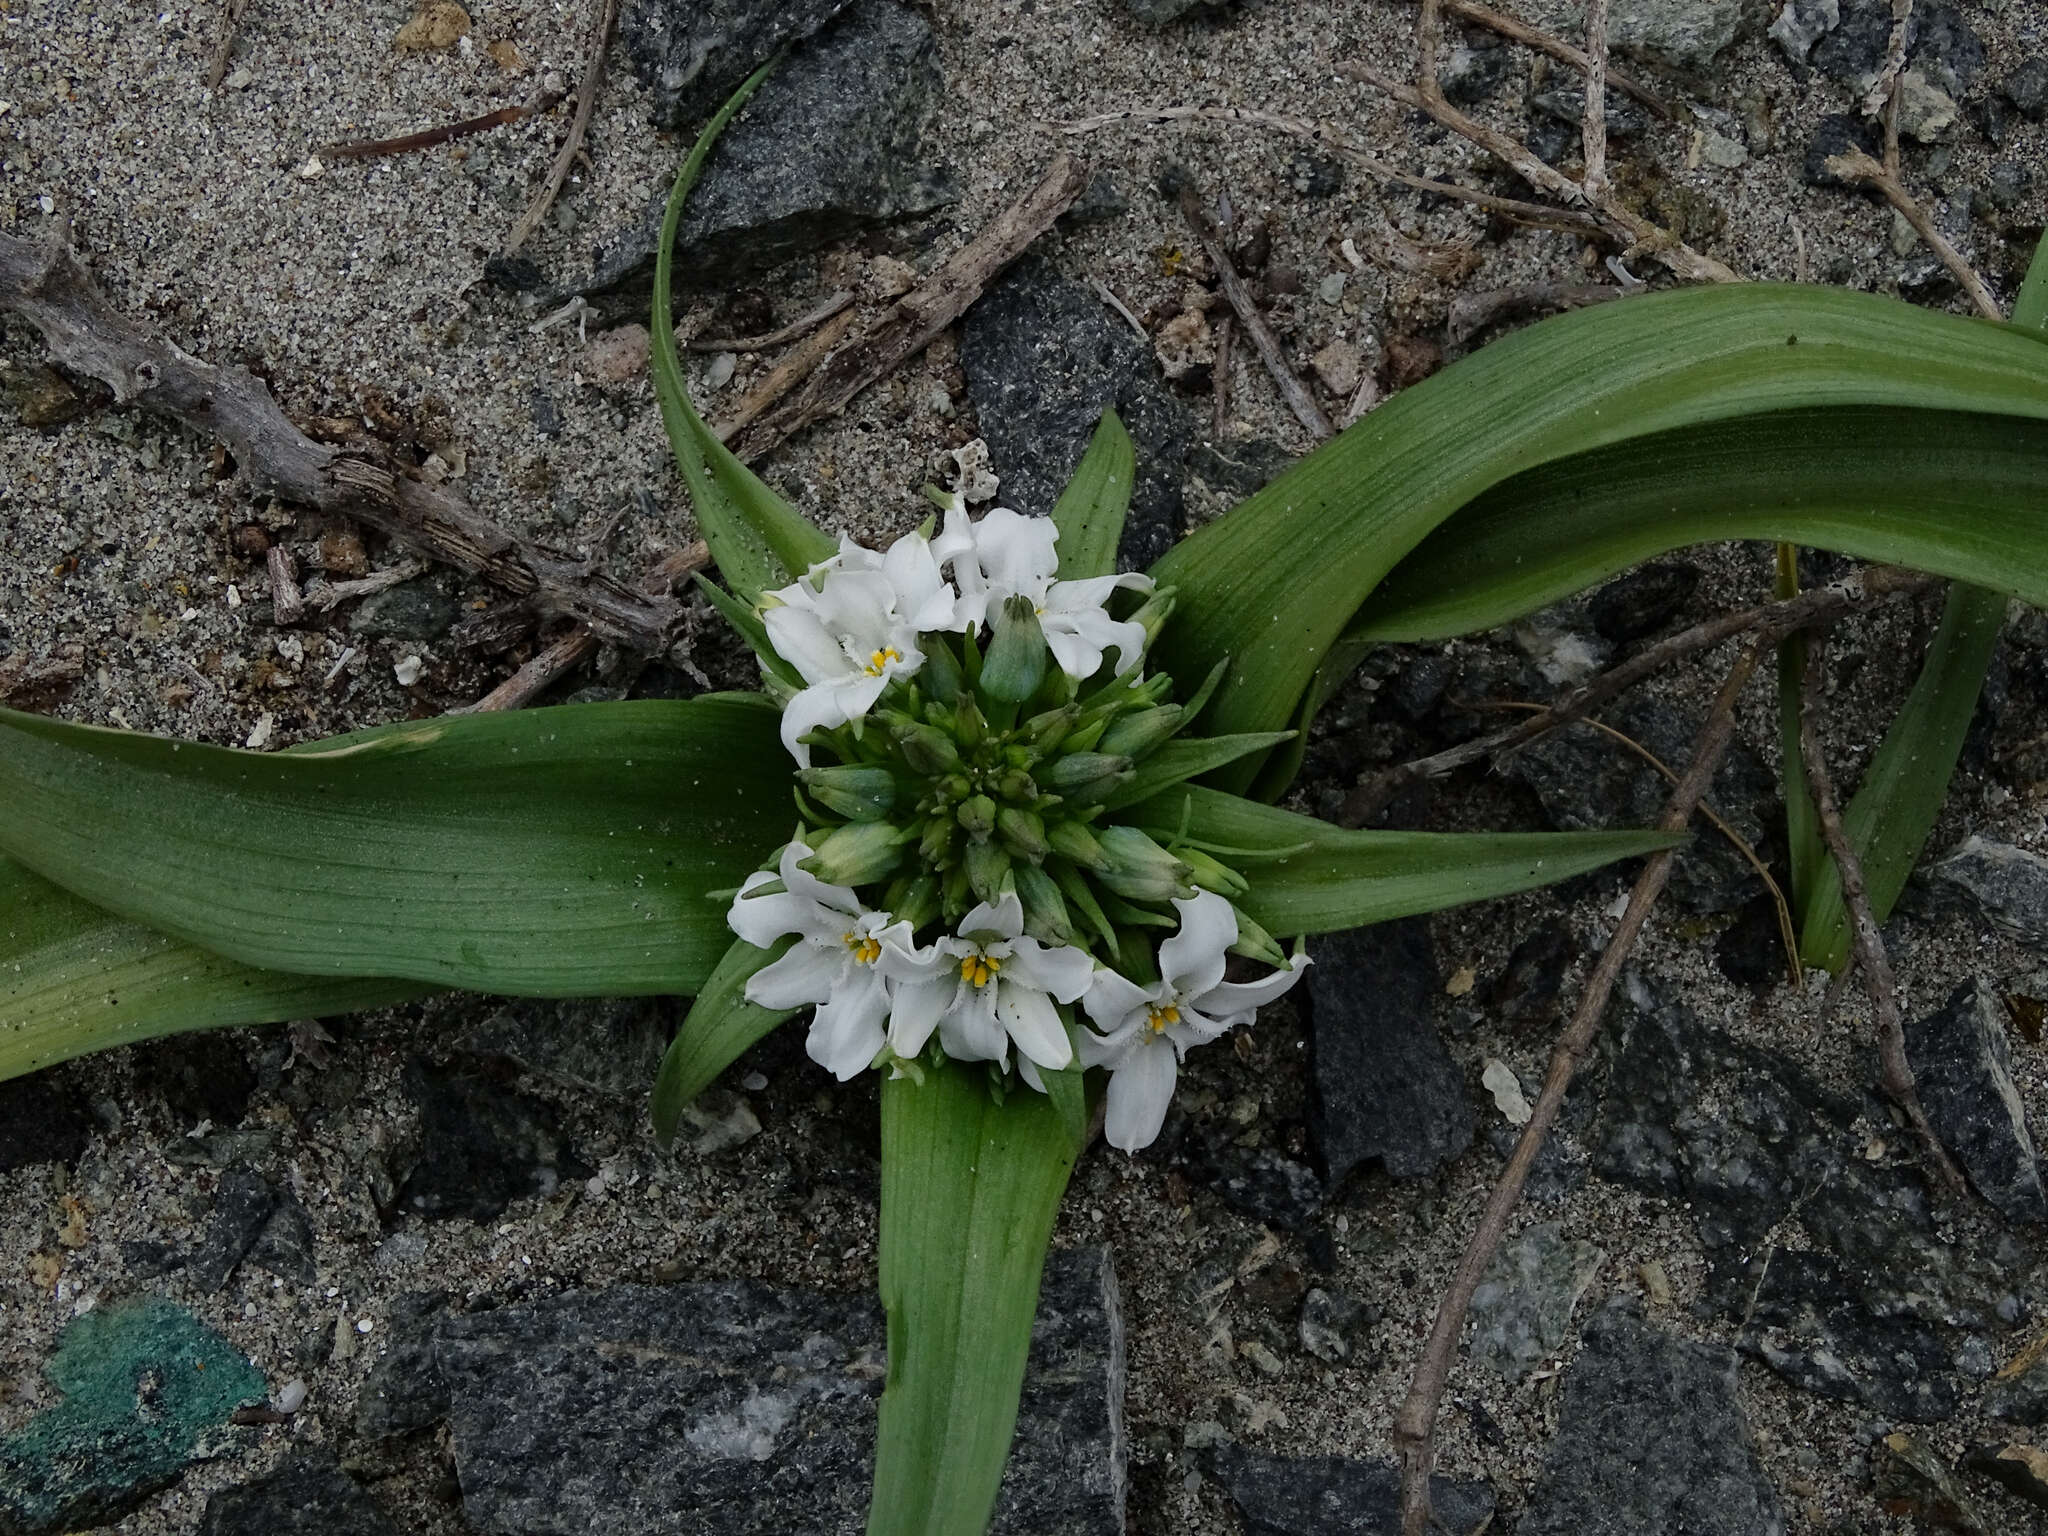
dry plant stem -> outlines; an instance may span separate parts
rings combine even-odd
[[[1439,95],[1429,95],[1362,62],[1350,61],[1337,65],[1339,72],[1374,87],[1399,102],[1421,112],[1500,159],[1532,186],[1569,204],[1586,202],[1586,189],[1539,159],[1522,144],[1462,112]],[[1732,282],[1740,280],[1732,270],[1679,241],[1675,236],[1604,195],[1590,205],[1593,220],[1610,238],[1656,259],[1680,278],[1690,281]]]
[[[208,73],[206,82],[208,90],[217,90],[224,78],[241,22],[251,0],[228,0],[223,17],[222,30]]]
[[[66,243],[62,228],[43,246],[0,234],[0,308],[21,315],[41,332],[54,361],[108,385],[119,404],[137,404],[225,442],[253,490],[356,520],[431,558],[479,576],[546,612],[568,616],[627,649],[652,655],[664,649],[682,611],[672,599],[656,600],[539,550],[488,521],[452,489],[406,478],[400,471],[305,437],[281,410],[262,382],[241,368],[220,368],[200,361],[113,307]]]
[[[280,626],[290,625],[304,616],[306,603],[298,583],[296,560],[282,544],[272,544],[265,554],[271,590],[274,622]]]
[[[1231,378],[1234,328],[1230,316],[1226,315],[1218,319],[1214,334],[1215,359],[1212,368],[1212,430],[1219,443],[1223,438],[1230,418],[1231,398]]]
[[[1928,244],[1961,286],[1980,315],[1997,321],[2005,318],[1997,302],[1970,264],[1937,228],[1923,207],[1907,192],[1898,176],[1863,150],[1853,149],[1827,159],[1827,170],[1845,180],[1878,190]]]
[[[1582,74],[1588,73],[1590,60],[1585,52],[1512,16],[1470,0],[1443,0],[1443,8],[1453,17],[1490,30],[1568,65]],[[1632,77],[1610,68],[1606,79],[1616,88],[1633,97],[1663,121],[1674,121],[1678,115],[1667,102]]]
[[[1662,640],[1591,680],[1524,723],[1409,762],[1364,780],[1345,800],[1336,819],[1340,826],[1360,827],[1402,788],[1516,748],[1560,725],[1576,720],[1681,658],[1756,629],[1772,644],[1795,630],[1832,621],[1864,603],[1896,594],[1916,594],[1937,585],[1937,579],[1892,567],[1874,565],[1842,581],[1783,600],[1719,616]]]
[[[1431,1523],[1429,1477],[1434,1465],[1433,1430],[1455,1350],[1471,1299],[1506,1231],[1508,1220],[1579,1064],[1590,1047],[1623,964],[1670,875],[1676,850],[1666,849],[1651,855],[1554,1051],[1541,1094],[1502,1175],[1496,1183],[1434,1319],[1431,1332],[1395,1421],[1394,1440],[1402,1471],[1402,1536],[1428,1536]],[[1692,761],[1670,798],[1657,827],[1670,833],[1684,829],[1733,739],[1733,708],[1771,642],[1761,634],[1751,640],[1725,678],[1696,742]]]
[[[1586,199],[1597,204],[1605,199],[1607,189],[1605,103],[1608,55],[1608,0],[1587,0],[1585,20],[1587,43],[1585,102],[1582,123],[1583,157],[1584,168],[1581,183]]]
[[[740,432],[731,445],[742,461],[755,462],[798,431],[841,410],[870,385],[893,372],[956,321],[1000,272],[1024,252],[1072,203],[1087,182],[1086,166],[1062,153],[1039,182],[922,283],[890,306],[863,335],[836,353],[788,399]]]
[[[378,141],[353,141],[327,145],[315,151],[316,156],[325,160],[368,158],[400,154],[436,147],[454,140],[550,111],[562,99],[558,93],[544,93],[524,105],[508,107],[458,122],[439,126],[408,135]]]
[[[512,256],[530,237],[556,200],[582,147],[587,128],[604,75],[606,55],[619,12],[619,0],[596,0],[596,17],[568,135],[540,191],[511,230],[501,255]]]
[[[844,339],[857,317],[850,309],[836,314],[785,357],[779,360],[739,404],[731,418],[717,425],[714,433],[725,443],[771,408],[801,382],[812,374]]]
[[[1440,95],[1437,60],[1441,31],[1440,0],[1420,0],[1415,31],[1417,54],[1417,82],[1422,91],[1431,95]]]
[[[1202,243],[1216,271],[1222,293],[1291,411],[1319,443],[1335,435],[1335,428],[1298,375],[1291,369],[1279,340],[1271,330],[1248,287],[1236,271],[1222,238],[1191,184],[1181,190],[1181,207],[1185,218]]]
[[[415,562],[373,573],[367,577],[335,583],[321,582],[306,589],[302,596],[302,606],[318,612],[329,612],[344,602],[375,595],[414,579],[425,573],[428,568],[424,563]]]
[[[750,337],[695,339],[683,344],[684,351],[696,353],[749,353],[769,350],[805,336],[852,305],[855,297],[850,291],[839,291],[795,321],[772,332]]]
[[[1103,303],[1125,321],[1142,344],[1149,348],[1151,344],[1151,339],[1143,324],[1124,301],[1100,277],[1091,278],[1091,286]]]
[[[1941,1182],[1958,1200],[1968,1200],[1968,1188],[1962,1173],[1940,1141],[1926,1117],[1906,1055],[1897,986],[1883,939],[1872,912],[1859,858],[1847,836],[1817,725],[1820,641],[1810,642],[1800,689],[1799,736],[1801,760],[1822,834],[1838,872],[1843,904],[1850,920],[1853,965],[1863,980],[1877,1024],[1881,1087],[1905,1115]]]
[[[1521,223],[1594,238],[1607,233],[1597,221],[1582,213],[1499,196],[1479,190],[1412,174],[1375,155],[1359,143],[1309,119],[1251,109],[1215,107],[1177,106],[1131,110],[1077,119],[1059,125],[1062,132],[1076,136],[1127,123],[1216,122],[1258,128],[1315,143],[1343,157],[1377,178],[1470,204]]]
[[[1912,0],[1891,0],[1892,23],[1885,60],[1863,100],[1862,107],[1865,115],[1876,115],[1890,103],[1895,104],[1897,81],[1906,63],[1907,33],[1912,13]]]
[[[1447,326],[1448,340],[1461,345],[1481,331],[1497,323],[1542,312],[1570,310],[1622,297],[1625,291],[1613,284],[1536,283],[1481,294],[1460,294],[1451,301]]]

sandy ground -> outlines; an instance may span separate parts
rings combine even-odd
[[[599,385],[574,326],[532,332],[533,312],[477,278],[553,157],[562,113],[420,155],[306,168],[321,143],[384,136],[507,106],[578,72],[583,6],[479,0],[471,39],[450,54],[395,53],[400,0],[342,8],[253,0],[223,88],[203,87],[219,23],[213,4],[6,0],[0,7],[0,230],[40,237],[59,217],[112,297],[202,357],[258,367],[296,417],[362,415],[374,398],[451,460],[479,509],[505,526],[630,570],[693,533],[645,382]],[[335,1331],[370,1341],[396,1295],[430,1284],[495,1295],[630,1279],[741,1276],[836,1289],[873,1284],[873,1196],[854,1175],[874,1144],[872,1087],[827,1084],[788,1039],[758,1051],[760,1138],[717,1159],[659,1155],[635,1104],[557,1093],[570,1140],[606,1183],[516,1203],[498,1223],[382,1224],[367,1171],[411,1133],[397,1074],[406,1055],[444,1051],[489,1005],[446,1001],[351,1023],[337,1057],[355,1090],[313,1115],[260,1088],[243,1128],[263,1130],[315,1221],[320,1281],[302,1288],[247,1268],[215,1297],[179,1294],[279,1382],[307,1379],[307,1411],[184,1481],[113,1529],[137,1535],[193,1531],[207,1491],[260,1471],[294,1439],[342,1444],[371,1343],[328,1357]],[[887,250],[929,267],[1028,185],[1060,146],[1082,152],[1129,200],[1128,213],[1057,242],[1062,269],[1106,282],[1139,314],[1182,293],[1186,228],[1150,184],[1169,158],[1274,230],[1275,257],[1305,274],[1305,294],[1280,304],[1296,353],[1440,324],[1442,285],[1369,266],[1326,303],[1318,287],[1382,213],[1422,240],[1476,237],[1480,219],[1350,175],[1336,195],[1311,199],[1295,183],[1299,146],[1245,127],[1121,128],[1066,142],[1047,123],[1146,103],[1212,101],[1323,117],[1415,171],[1448,175],[1477,155],[1332,74],[1344,58],[1406,59],[1409,11],[1399,3],[1267,4],[1153,33],[1108,0],[931,6],[948,88],[936,133],[962,199],[924,230],[797,262],[767,284],[784,319]],[[59,708],[65,716],[236,744],[265,729],[272,745],[448,707],[496,683],[511,665],[409,641],[352,639],[343,621],[285,642],[263,619],[266,579],[234,537],[251,522],[309,552],[329,528],[249,500],[210,471],[211,444],[157,420],[97,409],[45,431],[0,412],[0,650],[39,655],[83,644],[86,676]],[[1132,1528],[1143,1533],[1235,1531],[1234,1518],[1185,1448],[1188,1426],[1211,1420],[1274,1452],[1380,1455],[1413,1349],[1498,1163],[1482,1148],[1433,1181],[1360,1180],[1338,1203],[1338,1286],[1385,1311],[1378,1349],[1334,1371],[1290,1348],[1276,1377],[1213,1345],[1185,1278],[1204,1263],[1238,1264],[1261,1232],[1154,1161],[1092,1155],[1077,1174],[1056,1241],[1112,1241],[1131,1325]],[[102,1122],[75,1174],[33,1167],[0,1189],[0,1430],[48,1401],[37,1371],[67,1319],[126,1290],[122,1240],[181,1238],[207,1204],[213,1175],[164,1155],[196,1128],[152,1088],[156,1050],[127,1051],[60,1069]],[[1625,152],[1714,204],[1725,224],[1702,245],[1746,276],[1826,280],[1882,290],[1897,277],[1891,214],[1869,199],[1805,186],[1798,169],[1814,120],[1847,104],[1840,86],[1798,82],[1756,24],[1685,97],[1755,125],[1746,166],[1687,168],[1689,130],[1660,126]],[[852,413],[776,453],[768,475],[825,526],[873,534],[907,526],[953,424],[931,405],[944,357],[915,362]],[[1748,1364],[1741,1383],[1764,1460],[1798,1532],[1905,1530],[1870,1500],[1867,1415],[1796,1392]],[[1814,993],[1754,996],[1722,979],[1696,933],[1657,922],[1637,964],[1724,1028],[1792,1054],[1834,1084],[1866,1080],[1858,1007],[1824,1021]],[[637,212],[681,152],[649,127],[646,94],[616,57],[578,174],[536,245],[545,263]],[[1659,1259],[1676,1290],[1659,1323],[1725,1341],[1726,1322],[1696,1314],[1700,1258],[1686,1212],[1594,1182],[1542,1216],[1610,1251],[1585,1305],[1640,1288],[1638,1265]],[[1276,1008],[1240,1054],[1209,1052],[1191,1070],[1185,1102],[1287,1144],[1303,1114],[1302,1033]],[[1511,1507],[1532,1487],[1557,1408],[1554,1378],[1513,1390],[1461,1366],[1450,1400],[1483,1399],[1506,1439],[1484,1443],[1455,1409],[1443,1421],[1446,1470],[1490,1479]],[[1496,973],[1516,941],[1551,915],[1597,945],[1617,882],[1439,917],[1434,930],[1444,969]],[[1908,928],[1901,973],[1912,1000],[1933,1007],[1968,968],[2023,979],[2039,959],[1954,920]],[[362,1466],[404,1530],[459,1531],[444,1447],[428,1441]],[[1579,246],[1564,235],[1524,232],[1480,244],[1468,291],[1586,276]],[[1996,155],[1969,126],[1907,156],[1909,179],[1981,185],[1993,158],[2043,165],[2048,129],[2023,122]],[[1964,777],[1935,846],[1971,829],[2038,846],[2045,818],[2026,787]],[[2048,44],[2048,8],[1965,6],[1990,53],[1986,83]],[[1875,740],[1899,679],[1873,667],[1836,702],[1841,756],[1853,765]],[[1240,352],[1230,435],[1307,441]],[[1483,1024],[1453,1039],[1472,1075],[1489,1054],[1539,1072],[1547,1025],[1519,1033]],[[1703,602],[1753,600],[1768,572],[1754,551],[1715,555]],[[2005,292],[2026,250],[1977,222],[1962,243]],[[0,325],[0,367],[26,371],[43,357],[32,332]],[[1293,1329],[1243,1298],[1229,1314],[1240,1340]],[[2046,1528],[2013,1500],[1986,1494],[2002,1533]],[[1951,1456],[1982,1430],[1967,1414],[1927,1435]],[[2019,1063],[2034,1104],[2048,1103],[2048,1061],[2029,1049]],[[67,1193],[88,1215],[77,1246],[54,1243]],[[2038,228],[2048,187],[2036,186],[2009,219]],[[1478,823],[1500,806],[1443,806],[1442,825]],[[1770,742],[1762,693],[1745,710],[1750,740]],[[1882,628],[1851,641],[1879,654],[1911,637]],[[425,677],[402,688],[392,666],[414,654]],[[1704,672],[1672,680],[1682,697],[1712,687]],[[624,512],[611,552],[592,549],[600,529]],[[524,61],[510,72],[486,48],[503,41]],[[255,1061],[276,1032],[235,1037]],[[402,558],[370,541],[373,569]]]

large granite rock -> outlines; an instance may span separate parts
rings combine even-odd
[[[851,0],[628,0],[619,18],[619,38],[639,78],[652,94],[655,125],[676,133],[694,132],[757,67],[785,45],[809,36],[846,8]]]
[[[363,1488],[347,1475],[325,1447],[296,1450],[273,1473],[209,1497],[198,1536],[398,1536],[397,1529]]]
[[[418,1061],[406,1068],[405,1088],[420,1106],[419,1153],[397,1199],[403,1211],[431,1218],[465,1217],[477,1221],[492,1220],[516,1197],[552,1194],[562,1176],[583,1177],[590,1173],[574,1157],[558,1133],[551,1107],[476,1075],[438,1069]]]
[[[1250,1536],[1397,1536],[1401,1526],[1399,1472],[1394,1464],[1332,1457],[1295,1458],[1268,1456],[1225,1443],[1212,1450],[1209,1469],[1229,1494]],[[1469,1536],[1487,1528],[1496,1513],[1494,1496],[1487,1483],[1435,1476],[1431,1480],[1432,1510],[1440,1529],[1455,1536]]]
[[[2048,1222],[2048,1202],[2023,1100],[2013,1076],[2002,1001],[1991,983],[1980,978],[1958,987],[1942,1010],[1906,1025],[1905,1043],[1918,1094],[1935,1133],[1961,1164],[1980,1193],[2013,1221]]]

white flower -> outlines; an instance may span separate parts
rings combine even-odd
[[[976,523],[969,522],[963,503],[957,500],[947,508],[943,533],[932,545],[940,564],[950,562],[959,597],[955,623],[962,629],[977,629],[1010,596],[1021,595],[1032,601],[1054,660],[1069,677],[1088,678],[1101,666],[1105,650],[1117,652],[1116,670],[1126,671],[1144,650],[1144,628],[1136,622],[1113,620],[1105,607],[1111,593],[1120,587],[1148,593],[1154,585],[1149,577],[1133,574],[1064,581],[1055,580],[1057,527],[1047,518],[1028,517],[1006,508],[993,508]]]
[[[946,1054],[963,1061],[988,1060],[1006,1063],[1011,1042],[1033,1064],[1051,1070],[1064,1070],[1073,1060],[1072,1045],[1053,1001],[1072,1003],[1088,991],[1093,961],[1074,946],[1048,946],[1022,935],[1022,907],[1013,891],[994,904],[982,903],[963,917],[956,936],[937,939],[925,952],[911,952],[901,946],[885,952],[882,963],[896,987],[887,1043],[896,1056],[909,1059],[922,1050],[936,1027]]]
[[[813,567],[800,581],[768,593],[763,621],[777,654],[794,666],[807,685],[784,707],[781,737],[801,767],[810,765],[810,751],[802,738],[813,729],[837,726],[864,715],[894,678],[915,673],[925,659],[916,641],[920,633],[956,628],[956,594],[942,577],[929,540],[913,532],[879,554],[842,538],[840,554]]]
[[[1179,1059],[1189,1046],[1207,1042],[1252,1019],[1259,1007],[1285,993],[1298,979],[1308,957],[1298,955],[1289,967],[1249,984],[1223,982],[1227,951],[1238,938],[1237,915],[1225,897],[1207,891],[1173,902],[1181,916],[1181,928],[1159,948],[1160,981],[1145,988],[1108,969],[1098,969],[1083,1005],[1103,1034],[1085,1033],[1080,1043],[1083,1064],[1110,1068],[1104,1136],[1113,1145],[1130,1153],[1151,1143],[1160,1130],[1176,1084]]]
[[[806,1053],[844,1082],[868,1068],[883,1049],[891,993],[882,962],[887,953],[912,946],[911,925],[862,906],[850,888],[824,883],[798,866],[813,850],[794,840],[783,851],[777,877],[760,871],[748,877],[728,912],[729,925],[743,941],[764,949],[791,933],[799,940],[787,953],[750,977],[745,990],[746,1001],[779,1011],[817,1004]],[[787,889],[773,894],[750,894],[778,877]]]

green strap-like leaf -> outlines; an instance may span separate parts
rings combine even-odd
[[[719,133],[774,68],[774,60],[751,75],[707,124],[678,175],[665,210],[657,253],[651,319],[651,372],[666,431],[693,504],[700,531],[726,581],[750,604],[765,590],[783,585],[835,552],[835,542],[801,516],[746,467],[706,426],[691,402],[674,337],[671,293],[673,244],[686,200]]]
[[[1056,1108],[1042,1095],[1023,1089],[994,1104],[984,1071],[949,1063],[882,1084],[882,1165],[880,1290],[887,1317],[887,1378],[880,1414],[869,1536],[979,1536],[986,1528],[1009,1453],[1047,1246],[1055,1214],[1078,1148]]]
[[[1203,787],[1171,790],[1135,810],[1130,818],[1160,837],[1179,832],[1185,815],[1189,837],[1230,847],[1305,849],[1246,867],[1253,889],[1236,904],[1275,935],[1315,934],[1432,911],[1545,885],[1627,858],[1678,844],[1683,837],[1651,831],[1471,834],[1339,830],[1315,819]]]
[[[104,913],[8,860],[0,858],[0,1081],[26,1074],[82,1054],[184,1031],[330,1015],[404,1001],[432,990],[417,983],[379,979],[309,977],[256,970]]]
[[[2030,265],[2014,304],[2011,322],[2016,328],[2038,334],[2048,334],[2048,232],[2044,232],[2037,242]]]
[[[1390,400],[1225,517],[1197,531],[1158,563],[1152,574],[1178,587],[1181,601],[1154,655],[1175,676],[1196,676],[1224,654],[1234,665],[1207,724],[1219,733],[1284,727],[1330,646],[1387,573],[1442,521],[1495,484],[1541,463],[1633,438],[1745,415],[1835,404],[2048,418],[2048,348],[2027,334],[1869,296],[1805,285],[1708,285],[1589,309],[1547,320],[1489,346]],[[1250,769],[1240,762],[1221,777],[1249,783]],[[1936,447],[1933,429],[1910,434]],[[1683,491],[1676,474],[1662,486]]]
[[[664,1146],[673,1139],[683,1109],[747,1049],[800,1010],[774,1011],[745,1001],[745,985],[753,975],[787,951],[788,941],[766,950],[734,940],[704,984],[664,1056],[653,1091],[651,1111],[656,1136]]]
[[[1114,573],[1120,539],[1134,485],[1135,455],[1128,433],[1113,410],[1105,410],[1089,447],[1051,514],[1057,530],[1058,575],[1062,579],[1085,579]]]
[[[1266,732],[1214,737],[1171,739],[1138,764],[1131,778],[1103,802],[1110,812],[1150,799],[1172,785],[1217,769],[1250,753],[1266,750],[1289,740],[1290,732]]]
[[[636,701],[455,717],[383,727],[291,752],[264,755],[0,712],[0,852],[102,909],[255,967],[314,975],[394,977],[503,994],[573,996],[695,992],[731,943],[722,908],[704,893],[737,884],[788,833],[790,768],[777,736],[775,712],[753,695],[689,701]]]

